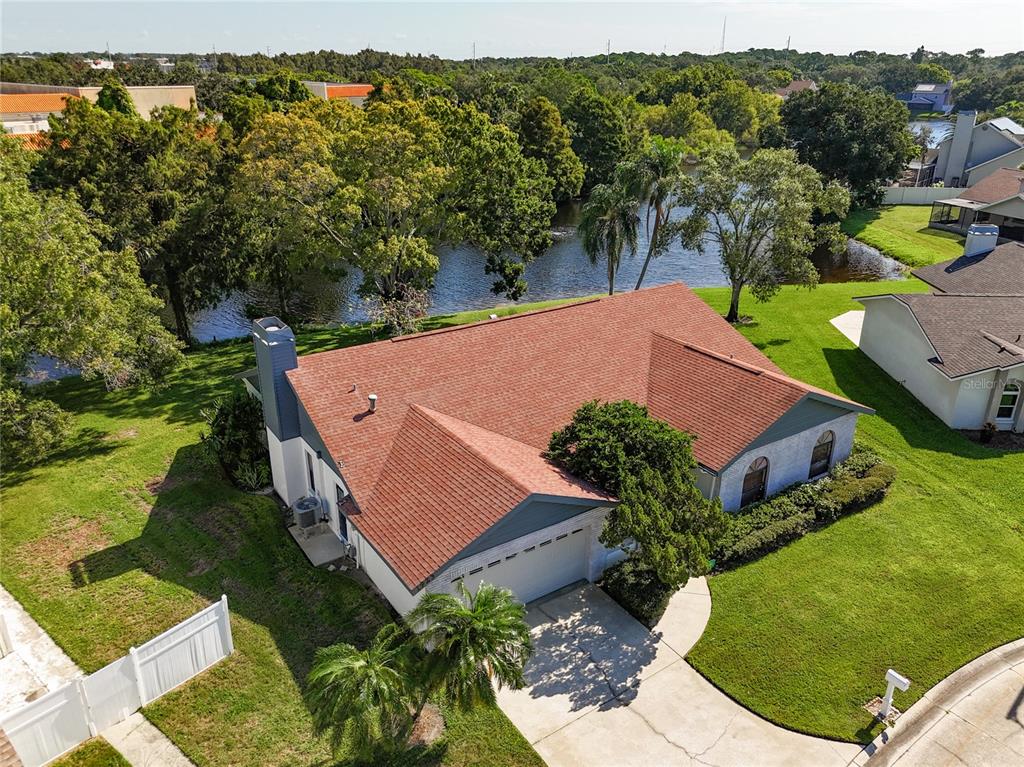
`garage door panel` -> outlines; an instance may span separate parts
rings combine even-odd
[[[497,564],[486,562],[482,571],[464,576],[465,585],[473,592],[482,581],[512,590],[522,602],[529,602],[576,581],[586,579],[588,528],[562,538],[554,538],[502,558]]]

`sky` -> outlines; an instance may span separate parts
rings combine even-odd
[[[199,0],[112,2],[1,1],[0,6],[0,47],[4,52],[105,51],[169,53],[194,52],[295,52],[324,49],[351,53],[368,47],[398,53],[424,53],[459,59],[471,58],[474,42],[478,56],[562,56],[603,54],[609,42],[613,51],[712,53],[720,50],[724,22],[726,50],[737,51],[755,47],[784,48],[789,38],[793,49],[843,54],[862,49],[900,53],[909,52],[922,44],[931,51],[963,52],[982,47],[989,55],[1024,50],[1024,2],[965,0],[896,0],[892,2],[853,0],[722,2],[626,3],[604,2],[483,2],[447,3],[417,2],[203,2]],[[971,22],[973,8],[985,8],[980,21]]]

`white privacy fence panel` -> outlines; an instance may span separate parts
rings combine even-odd
[[[96,730],[100,731],[127,718],[142,706],[131,657],[123,657],[83,679],[84,691],[91,718]]]
[[[86,709],[77,684],[72,683],[49,693],[3,719],[2,726],[24,767],[36,767],[44,764],[70,750],[91,736]]]
[[[884,189],[883,203],[891,205],[905,204],[910,205],[927,205],[936,201],[958,197],[961,192],[966,191],[966,188],[944,187],[889,187]]]
[[[231,654],[233,648],[227,600],[223,595],[220,601],[194,615],[121,658],[88,676],[74,681],[9,714],[0,715],[0,723],[24,767],[41,767],[101,731],[125,719],[137,710]]]
[[[131,653],[129,658],[134,657],[140,672],[142,705],[146,704],[181,684],[231,653],[230,625],[222,616],[222,609],[226,617],[226,600],[221,600],[150,641]]]

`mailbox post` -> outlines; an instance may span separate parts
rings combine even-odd
[[[890,712],[895,688],[899,688],[902,691],[906,691],[910,685],[910,680],[900,674],[892,669],[888,669],[886,674],[887,688],[881,709],[879,712],[879,717],[884,720]]]

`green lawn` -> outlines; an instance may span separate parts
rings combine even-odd
[[[839,739],[867,741],[877,732],[862,704],[884,690],[884,673],[891,666],[913,680],[909,693],[897,694],[897,706],[905,708],[951,671],[990,649],[1024,634],[1024,453],[1005,453],[978,446],[943,425],[829,325],[828,319],[858,306],[849,297],[883,291],[886,285],[825,284],[810,293],[788,287],[769,305],[743,304],[756,323],[740,329],[786,372],[874,407],[878,415],[860,418],[857,437],[897,467],[899,474],[888,498],[876,506],[808,536],[760,560],[710,579],[713,607],[709,626],[688,660],[713,683],[756,712],[787,727]],[[716,308],[726,309],[728,296],[725,290],[700,291]],[[899,291],[924,288],[916,280],[899,284]]]
[[[242,493],[229,486],[199,447],[200,410],[232,385],[232,374],[255,364],[250,344],[244,341],[205,348],[187,356],[187,363],[162,390],[106,392],[100,383],[69,379],[50,386],[50,395],[75,415],[77,434],[69,448],[37,469],[3,475],[0,523],[0,581],[85,671],[95,670],[227,593],[231,609],[236,654],[145,709],[145,714],[199,765],[328,764],[326,743],[312,737],[309,716],[300,699],[300,687],[316,648],[339,641],[365,643],[390,615],[384,604],[347,576],[311,567],[284,530],[279,509],[269,499]],[[484,765],[541,765],[539,757],[498,709],[480,709],[469,713],[447,712],[451,735],[428,752],[413,754],[409,764]],[[300,353],[370,341],[365,327],[299,333]],[[428,328],[486,318],[487,311],[431,319]]]
[[[876,248],[884,254],[912,267],[921,266],[958,257],[963,251],[963,238],[956,234],[928,228],[931,206],[898,205],[872,209],[859,209],[852,211],[842,225],[843,231],[848,235]]]
[[[130,767],[130,763],[103,738],[98,737],[87,741],[63,757],[52,763],[52,767]]]

